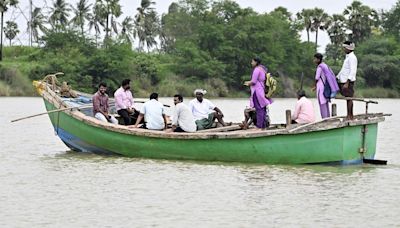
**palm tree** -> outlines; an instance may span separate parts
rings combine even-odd
[[[319,8],[314,8],[313,11],[312,30],[315,31],[316,35],[315,40],[315,49],[317,49],[318,45],[318,34],[319,30],[326,30],[329,25],[329,15],[326,13],[325,13],[323,9]]]
[[[122,15],[121,4],[120,6],[119,0],[96,0],[96,4],[98,8],[98,13],[99,15],[105,23],[105,33],[106,31],[105,39],[107,40],[109,36],[109,32],[113,31],[117,34],[117,23],[115,19]]]
[[[97,46],[97,40],[101,32],[100,30],[100,26],[105,27],[104,20],[105,15],[106,13],[104,5],[102,5],[102,2],[97,0],[96,3],[93,8],[93,12],[89,17],[89,30],[90,32],[93,28],[95,30],[95,34],[96,44]]]
[[[69,12],[71,11],[70,5],[63,0],[55,0],[57,1],[53,2],[53,7],[50,8],[51,15],[50,16],[49,21],[53,28],[57,31],[65,29],[65,27],[68,23]]]
[[[313,10],[311,9],[303,9],[302,11],[297,13],[296,15],[298,20],[303,28],[305,28],[305,29],[307,33],[307,41],[310,42],[310,35],[309,35],[312,28],[313,16]]]
[[[347,20],[347,28],[352,31],[352,38],[354,42],[358,42],[363,40],[370,35],[372,30],[371,27],[377,23],[378,19],[378,15],[376,11],[358,1],[353,1],[351,5],[346,8],[343,13]]]
[[[141,0],[141,6],[137,8],[137,13],[135,16],[135,37],[138,37],[139,41],[139,46],[138,48],[140,51],[143,50],[144,44],[146,43],[148,51],[152,46],[156,44],[155,38],[158,33],[159,29],[158,17],[156,11],[150,6],[155,4],[155,2],[148,0]]]
[[[329,36],[332,44],[339,45],[345,41],[346,37],[345,19],[343,15],[335,14],[333,14],[332,17],[329,18],[330,22],[328,27],[327,30]]]
[[[88,0],[80,0],[77,4],[75,9],[73,6],[74,16],[71,21],[75,26],[79,26],[80,27],[82,36],[84,36],[84,29],[85,21],[89,21],[90,19],[90,8],[92,5],[93,4],[88,4]]]
[[[1,17],[0,34],[1,32],[0,39],[0,61],[2,61],[2,57],[3,51],[2,53],[3,45],[3,32],[4,18],[4,14],[8,9],[11,6],[15,6],[19,3],[18,2],[17,0],[0,0],[0,9]]]
[[[134,31],[134,25],[133,20],[132,18],[128,16],[122,21],[121,26],[121,39],[129,43],[132,43],[133,41],[135,32]]]
[[[6,24],[6,26],[4,30],[5,35],[8,40],[9,38],[10,46],[12,41],[20,31],[19,32],[18,25],[13,21],[7,21]]]
[[[157,15],[156,11],[152,10],[147,14],[145,22],[145,39],[148,52],[150,48],[157,45],[155,38],[160,32],[160,26],[159,19]]]
[[[44,33],[46,33],[48,29],[43,25],[46,23],[46,19],[44,15],[42,14],[41,10],[42,9],[37,7],[33,10],[32,15],[32,19],[29,23],[28,21],[28,27],[32,32],[33,40],[34,38],[35,42],[38,42],[39,38],[39,30]]]
[[[330,17],[329,21],[330,20],[329,26],[327,29],[328,34],[330,38],[332,44],[330,48],[331,57],[334,59],[336,65],[336,62],[340,55],[341,51],[340,45],[346,40],[346,32],[345,19],[343,15],[334,14]]]

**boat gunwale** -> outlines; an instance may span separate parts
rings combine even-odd
[[[314,122],[316,124],[296,131],[295,128],[302,125],[292,125],[292,127],[279,129],[257,130],[240,130],[224,132],[202,132],[200,131],[192,133],[183,133],[159,131],[137,128],[132,128],[122,125],[118,125],[101,121],[93,117],[86,115],[80,111],[76,110],[72,110],[77,107],[71,107],[71,110],[65,110],[64,113],[88,125],[119,133],[145,137],[161,138],[168,139],[231,139],[252,138],[265,137],[277,135],[293,135],[305,133],[322,131],[347,127],[352,126],[365,125],[378,123],[385,120],[383,114],[371,117],[367,115],[360,115],[360,119],[348,121],[343,119],[346,117],[337,117],[337,119],[332,119],[325,121]],[[57,108],[69,108],[61,99],[60,96],[47,86],[41,95],[47,101]],[[318,125],[323,125],[322,127],[318,127]],[[374,115],[373,113],[368,115]]]

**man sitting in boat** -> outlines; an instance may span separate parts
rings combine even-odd
[[[158,94],[153,92],[150,96],[150,100],[144,103],[144,104],[141,109],[135,125],[134,126],[136,129],[144,117],[145,123],[141,126],[144,128],[152,130],[162,130],[167,128],[167,119],[164,111],[163,104],[158,101]]]
[[[207,92],[206,90],[200,89],[196,89],[194,92],[196,98],[191,101],[190,100],[189,107],[194,117],[196,125],[197,125],[197,130],[199,130],[208,129],[212,127],[215,120],[216,118],[221,125],[222,123],[222,126],[227,126],[231,124],[226,124],[223,120],[224,115],[223,114],[221,110],[217,107],[210,101],[208,99],[204,99],[203,97]]]
[[[134,109],[134,102],[132,94],[130,90],[130,79],[124,79],[121,84],[121,86],[114,94],[115,102],[115,106],[118,114],[122,117],[124,121],[124,125],[130,125],[134,123],[131,119],[132,114],[135,118],[139,115],[138,111]]]
[[[311,101],[306,97],[306,94],[304,90],[299,90],[297,93],[298,100],[295,109],[294,113],[292,115],[292,123],[296,124],[297,123],[302,124],[311,123],[315,121],[315,115],[313,105]]]
[[[96,92],[92,98],[93,106],[93,113],[95,118],[105,122],[110,122],[114,124],[118,124],[118,120],[113,116],[108,114],[109,104],[109,98],[107,94],[106,95],[107,86],[104,82],[100,83],[98,87],[98,91]]]
[[[174,95],[174,99],[175,109],[173,114],[172,123],[172,131],[177,132],[195,132],[197,127],[192,113],[187,105],[183,103],[183,98],[181,95],[177,94],[178,95]]]

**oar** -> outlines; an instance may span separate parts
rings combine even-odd
[[[90,104],[91,105],[86,105],[74,107],[69,107],[53,110],[46,112],[41,113],[28,116],[19,118],[17,119],[11,120],[11,122],[16,122],[22,120],[31,118],[43,115],[52,113],[57,112],[63,111],[71,109],[79,109],[90,108],[94,106]],[[141,103],[146,103],[143,101],[136,101],[134,102]],[[166,107],[171,107],[168,105],[162,104]],[[115,102],[110,102],[110,104],[114,103]]]
[[[12,120],[10,121],[12,122],[16,122],[22,120],[31,118],[43,115],[52,113],[57,112],[68,110],[76,109],[80,109],[85,108],[92,107],[92,105],[88,106],[90,105],[87,105],[83,106],[73,107],[69,107],[53,110],[41,113],[28,116]]]

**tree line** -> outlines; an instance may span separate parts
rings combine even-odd
[[[189,93],[193,86],[205,86],[215,89],[215,96],[230,96],[236,91],[243,90],[242,82],[248,78],[251,70],[249,62],[252,57],[259,56],[273,74],[277,76],[280,84],[279,94],[286,96],[298,88],[298,79],[302,72],[307,76],[306,81],[311,82],[315,67],[312,63],[312,57],[318,46],[318,37],[321,31],[327,31],[331,42],[326,48],[325,55],[327,61],[337,73],[340,68],[342,58],[341,45],[346,39],[356,42],[360,65],[359,71],[360,87],[383,87],[400,92],[400,81],[394,72],[399,72],[400,46],[400,0],[391,10],[378,12],[359,1],[354,1],[339,14],[330,15],[320,8],[305,9],[295,14],[290,13],[285,7],[279,7],[268,13],[257,13],[251,8],[242,8],[235,1],[225,0],[214,1],[208,0],[180,0],[171,4],[167,13],[160,15],[154,9],[155,3],[150,0],[142,0],[134,15],[121,18],[123,10],[118,0],[97,0],[93,3],[83,0],[71,5],[64,0],[55,0],[47,12],[40,8],[34,8],[29,26],[33,34],[33,40],[40,48],[33,48],[28,57],[31,66],[28,74],[32,80],[50,72],[63,71],[72,85],[86,91],[92,91],[100,81],[108,82],[112,89],[116,89],[121,79],[127,77],[134,80],[139,90],[159,89],[170,96],[176,92]],[[19,32],[16,22],[6,22],[6,27],[0,32],[11,42]],[[19,4],[16,0],[0,1],[0,11],[2,16],[9,8]],[[308,42],[302,42],[299,35],[304,29],[307,33]],[[314,39],[310,38],[311,33],[316,34]]]

